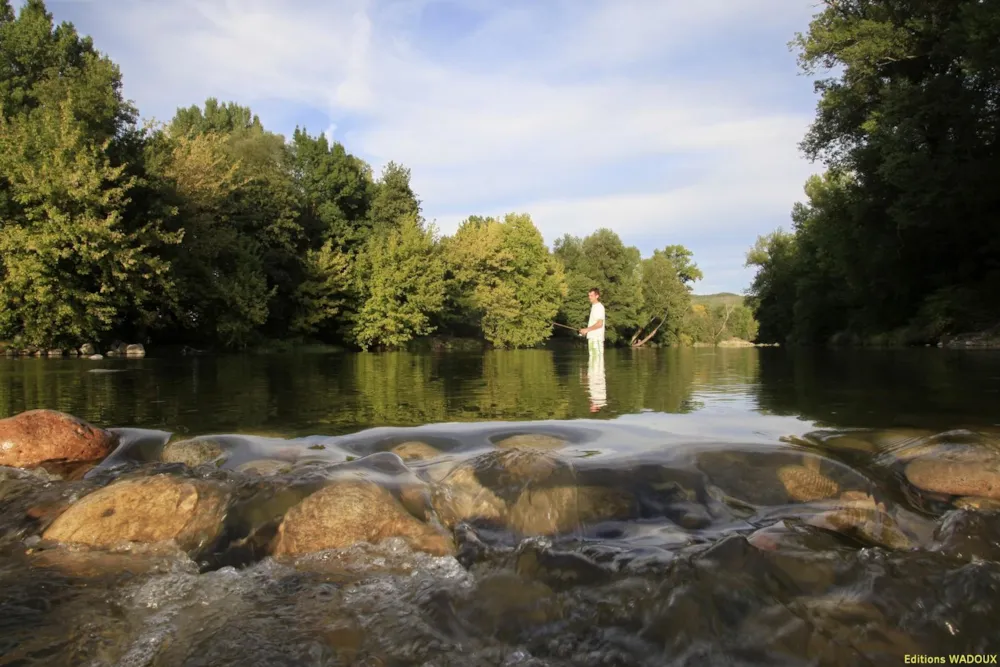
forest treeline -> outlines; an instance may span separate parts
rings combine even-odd
[[[758,270],[747,299],[760,323],[760,339],[765,342],[895,344],[932,343],[950,335],[989,329],[1000,322],[1000,4],[978,0],[827,0],[806,31],[792,42],[805,74],[828,73],[816,85],[819,99],[816,117],[802,144],[805,155],[824,164],[825,172],[806,183],[807,202],[794,205],[791,231],[780,229],[757,240],[746,261]]]
[[[424,219],[406,167],[390,162],[379,175],[342,145],[297,127],[290,139],[267,130],[247,106],[208,99],[203,106],[181,107],[168,123],[139,125],[137,109],[123,97],[120,69],[68,23],[56,25],[41,0],[28,0],[16,15],[9,0],[0,0],[0,339],[21,346],[66,347],[117,340],[239,348],[276,340],[316,341],[364,348],[396,348],[429,334],[483,338],[496,347],[527,347],[551,338],[554,321],[581,328],[588,321],[587,289],[600,286],[609,316],[608,343],[637,345],[711,343],[732,337],[754,339],[757,325],[744,305],[691,306],[691,285],[702,277],[688,249],[672,245],[644,258],[607,228],[583,238],[566,236],[548,248],[528,214],[512,213],[500,218],[470,216],[452,236],[440,236]]]

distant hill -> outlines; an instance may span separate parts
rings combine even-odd
[[[719,305],[744,305],[744,296],[736,294],[723,292],[725,293],[720,293],[705,295],[701,295],[693,294],[691,298],[693,305],[704,305],[709,308]]]

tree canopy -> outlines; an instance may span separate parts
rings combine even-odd
[[[297,126],[289,139],[268,129],[251,107],[210,97],[200,105],[181,106],[167,123],[139,125],[137,110],[123,96],[120,69],[69,23],[56,24],[41,0],[29,0],[15,13],[9,0],[0,0],[0,341],[16,345],[61,348],[123,340],[241,349],[276,339],[308,340],[370,349],[397,348],[426,335],[481,337],[496,347],[532,347],[552,338],[554,320],[575,328],[586,326],[589,288],[599,287],[609,315],[608,343],[646,345],[711,342],[736,332],[730,325],[703,326],[691,304],[691,285],[702,277],[688,249],[669,245],[645,257],[607,227],[581,238],[567,236],[548,247],[528,212],[511,212],[499,217],[470,216],[448,237],[424,220],[409,168],[390,160],[378,173],[339,142]]]
[[[944,335],[988,327],[1000,322],[1000,224],[998,129],[1000,117],[1000,6],[976,0],[959,0],[901,3],[894,0],[840,0],[828,2],[794,43],[804,73],[824,75],[815,85],[819,98],[816,117],[801,145],[807,157],[824,163],[827,172],[805,184],[806,201],[793,207],[791,231],[762,236],[746,258],[758,271],[749,295],[761,324],[762,340],[813,343],[835,340],[931,343]]]

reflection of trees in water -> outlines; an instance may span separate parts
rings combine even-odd
[[[830,426],[886,428],[896,426],[916,426],[941,429],[992,424],[996,422],[996,406],[1000,400],[1000,355],[986,351],[954,351],[921,348],[894,350],[761,350],[761,377],[754,389],[760,409],[773,414],[801,416]]]
[[[594,388],[601,386],[593,377],[586,348],[495,350],[484,353],[415,353],[411,352],[205,356],[95,362],[80,360],[0,360],[0,417],[39,407],[58,409],[100,425],[160,428],[184,434],[228,431],[283,433],[288,435],[335,434],[381,425],[414,425],[447,421],[567,419],[584,417],[605,418],[647,410],[678,413],[693,410],[692,392],[702,387],[754,381],[757,373],[757,350],[606,349],[604,353],[604,393],[608,404],[598,412],[591,412]],[[124,369],[119,373],[88,373],[95,368]]]

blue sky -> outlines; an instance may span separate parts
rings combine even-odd
[[[54,19],[71,21],[122,67],[126,95],[135,101],[143,117],[167,121],[178,107],[202,103],[209,95],[251,106],[269,129],[289,135],[296,124],[331,135],[378,170],[391,159],[409,166],[425,217],[447,235],[469,214],[498,215],[511,211],[529,212],[549,243],[566,232],[581,236],[606,226],[647,255],[655,248],[678,242],[692,249],[705,277],[695,292],[744,291],[753,276],[743,265],[745,253],[758,235],[787,224],[793,202],[802,199],[804,179],[821,168],[803,159],[797,147],[813,116],[816,103],[810,79],[799,75],[787,42],[806,28],[819,0],[245,0],[48,0]]]

